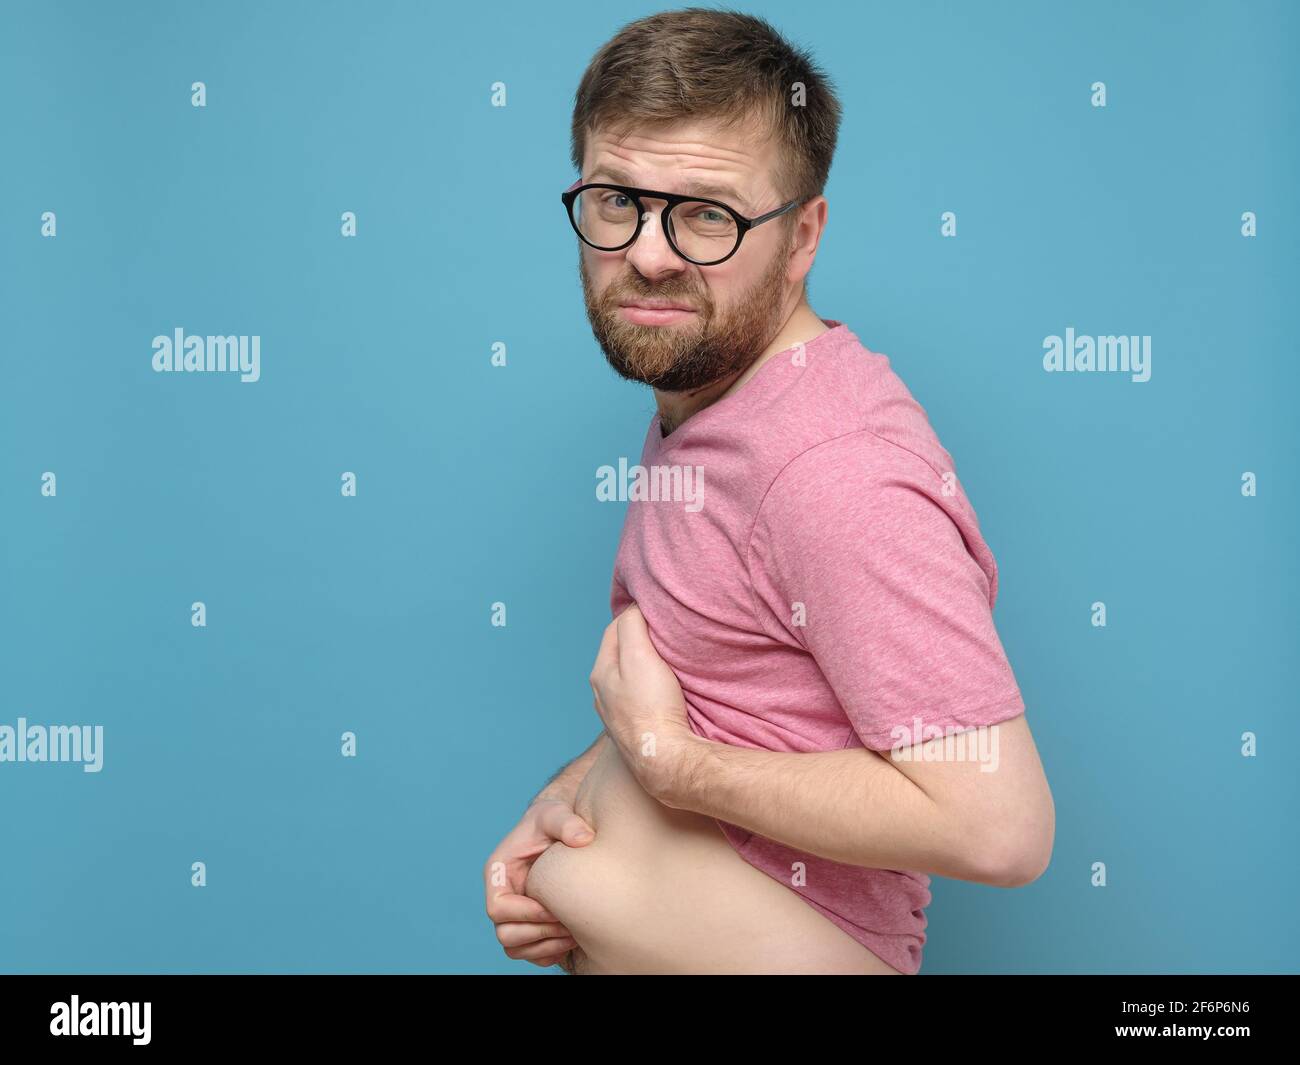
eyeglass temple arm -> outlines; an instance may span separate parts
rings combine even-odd
[[[772,219],[781,215],[798,206],[799,201],[795,200],[788,203],[772,211],[750,220],[750,226],[752,227]]]

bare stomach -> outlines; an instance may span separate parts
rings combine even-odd
[[[596,831],[596,839],[585,847],[571,848],[556,841],[535,860],[528,877],[525,893],[541,902],[569,929],[580,946],[573,953],[571,971],[586,974],[739,974],[784,973],[899,974],[892,968],[776,880],[745,862],[723,835],[712,818],[663,806],[644,791],[608,739],[576,795],[574,808]]]

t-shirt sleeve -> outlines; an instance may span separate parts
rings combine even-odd
[[[749,545],[749,565],[760,622],[779,640],[796,643],[813,656],[865,748],[884,750],[935,734],[1008,720],[1024,712],[1022,697],[992,619],[998,569],[981,536],[974,511],[954,476],[946,479],[921,457],[866,430],[840,437],[803,453],[780,472],[760,506]]]

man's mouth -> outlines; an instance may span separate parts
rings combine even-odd
[[[620,312],[625,319],[635,324],[652,325],[670,324],[684,320],[695,314],[695,310],[689,306],[675,301],[659,299],[628,300],[620,304]]]

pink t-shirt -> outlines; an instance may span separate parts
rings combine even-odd
[[[614,567],[611,606],[615,616],[635,600],[647,620],[653,643],[680,680],[694,733],[720,743],[781,752],[809,752],[861,746],[886,752],[900,739],[893,729],[966,728],[1006,721],[1025,711],[1021,695],[992,620],[998,573],[972,508],[924,412],[882,355],[867,350],[847,326],[831,318],[828,332],[771,357],[743,387],[693,415],[665,439],[654,417],[640,459],[623,480],[629,503]],[[745,860],[785,885],[896,969],[909,974],[920,970],[930,878],[921,872],[858,867],[807,854],[720,820],[725,837]],[[795,862],[803,863],[805,882],[796,881]]]

